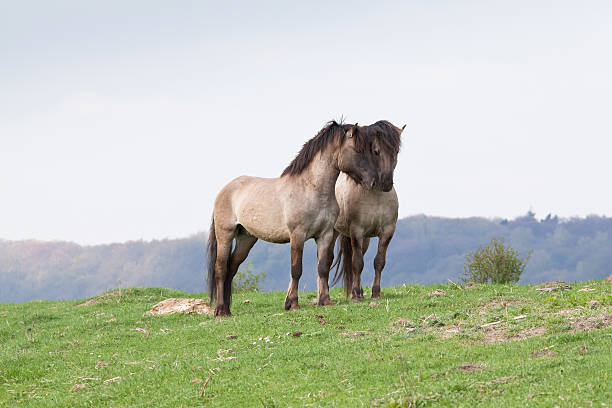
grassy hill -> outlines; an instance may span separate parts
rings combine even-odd
[[[331,291],[335,306],[321,308],[307,305],[315,293],[301,294],[301,311],[285,312],[282,308],[285,293],[239,293],[234,296],[233,318],[219,319],[204,315],[144,316],[155,303],[169,297],[191,297],[195,295],[161,288],[123,289],[104,293],[81,307],[82,301],[41,301],[0,305],[0,406],[172,406],[257,406],[262,407],[343,406],[497,406],[603,406],[612,402],[612,284],[600,281],[577,283],[567,290],[517,285],[485,285],[470,287],[451,285],[406,285],[383,289],[383,301],[353,303],[344,299],[338,289]]]

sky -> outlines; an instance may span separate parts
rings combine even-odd
[[[228,182],[241,174],[276,178],[300,149],[328,120],[341,118],[364,125],[383,119],[406,128],[395,176],[401,217],[418,214],[452,217],[478,216],[512,218],[533,210],[540,219],[550,213],[561,216],[612,215],[612,192],[608,179],[612,173],[612,52],[612,1],[491,1],[311,2],[101,1],[0,1],[0,239],[70,240],[83,244],[184,237],[208,229],[215,195]]]

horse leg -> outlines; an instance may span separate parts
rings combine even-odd
[[[368,237],[364,237],[363,239],[362,250],[363,258],[365,258],[365,255],[369,247],[370,242],[370,238]],[[361,291],[361,296],[363,299],[363,288],[361,282],[361,275],[357,276],[355,276],[354,279],[359,279],[359,287]]]
[[[247,257],[251,249],[258,239],[255,237],[244,232],[243,232],[236,236],[236,242],[235,247],[231,255],[229,265],[229,271],[225,283],[225,290],[224,297],[225,303],[229,305],[231,302],[231,298],[232,282],[237,272],[239,267]]]
[[[318,305],[320,306],[333,305],[330,298],[329,291],[329,284],[328,282],[331,265],[333,261],[333,253],[334,245],[337,235],[337,234],[333,228],[330,232],[323,235],[316,239],[318,264],[317,266],[318,274]]]
[[[351,231],[352,262],[353,283],[352,292],[352,300],[360,301],[364,299],[363,292],[361,285],[361,274],[364,266],[363,257],[363,234],[361,230],[355,229]]]
[[[380,299],[381,297],[380,280],[381,282],[381,274],[386,262],[386,255],[387,249],[393,235],[394,230],[389,233],[384,234],[379,237],[378,248],[377,254],[374,260],[374,266],[375,274],[372,286],[372,299]]]
[[[298,296],[298,290],[299,280],[302,274],[302,259],[303,255],[304,239],[292,236],[290,239],[291,253],[291,280],[285,302],[285,310],[295,310],[299,309]]]
[[[231,316],[230,307],[230,301],[226,302],[226,282],[229,276],[228,265],[232,245],[232,241],[234,237],[234,231],[217,228],[216,232],[217,244],[217,256],[215,265],[216,293],[216,299],[215,316],[220,317],[227,316]],[[229,294],[231,298],[231,278],[229,281]]]

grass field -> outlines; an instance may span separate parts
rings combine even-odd
[[[169,297],[204,296],[157,288],[115,290],[98,296],[90,305],[76,306],[84,301],[39,301],[17,304],[0,304],[0,406],[114,406],[154,407],[163,406],[258,407],[461,406],[494,406],[591,407],[612,406],[612,284],[603,282],[574,283],[569,290],[538,291],[536,286],[504,285],[483,285],[469,288],[450,284],[425,287],[412,285],[383,289],[382,301],[355,303],[345,300],[338,289],[332,290],[333,307],[308,306],[315,293],[302,293],[300,311],[286,313],[283,309],[284,293],[236,293],[231,318],[218,319],[205,315],[144,316],[155,303]]]

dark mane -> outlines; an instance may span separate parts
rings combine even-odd
[[[307,168],[317,154],[323,151],[327,146],[344,137],[345,133],[352,125],[348,124],[339,123],[335,121],[330,121],[319,131],[317,135],[305,143],[297,155],[281,175],[281,177],[288,175],[299,175]]]
[[[401,147],[401,130],[396,127],[386,120],[382,120],[368,126],[368,132],[378,138],[382,150],[389,154],[397,154]]]

